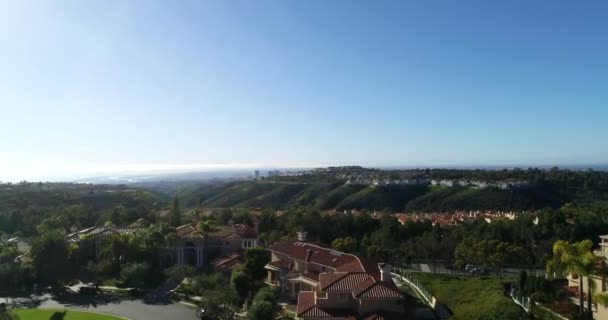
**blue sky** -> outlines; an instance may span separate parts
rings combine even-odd
[[[591,164],[608,162],[608,18],[608,3],[604,1],[362,1],[0,1],[0,180],[45,178],[60,175],[102,171],[196,167],[301,166],[356,164],[371,166],[400,165],[472,165]]]

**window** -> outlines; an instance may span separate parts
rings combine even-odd
[[[326,267],[324,266],[322,266],[321,269],[322,272],[326,272]]]
[[[254,240],[243,240],[242,243],[242,247],[245,248],[250,248],[254,247]]]

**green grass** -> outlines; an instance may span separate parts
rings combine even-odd
[[[426,288],[437,298],[439,302],[447,305],[453,313],[452,320],[466,320],[485,319],[487,316],[496,314],[509,315],[513,315],[513,319],[523,315],[523,310],[503,294],[503,283],[515,280],[510,278],[482,277],[460,277],[445,275],[421,274],[417,274],[413,276],[421,281]]]
[[[20,320],[50,320],[54,313],[61,313],[66,312],[64,318],[58,317],[56,319],[71,320],[116,320],[124,318],[115,317],[101,314],[78,311],[55,309],[21,309],[14,312],[20,317]]]

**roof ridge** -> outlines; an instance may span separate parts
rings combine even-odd
[[[321,288],[321,290],[327,289],[330,286],[336,283],[336,282],[341,280],[350,274],[349,272],[338,272],[330,273],[326,272],[321,274],[342,274],[341,276],[335,279],[328,284]]]
[[[298,316],[310,310],[315,307],[316,307],[316,300],[315,302],[316,296],[316,292],[313,292],[301,291],[298,293],[298,297],[297,301],[299,306],[300,299],[300,295],[307,294],[312,294],[313,296],[313,300],[311,305],[307,308],[303,310],[297,310],[297,305],[296,308],[296,313]]]

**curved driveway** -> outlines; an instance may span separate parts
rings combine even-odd
[[[140,299],[133,299],[126,297],[121,297],[117,298],[110,295],[106,295],[93,299],[70,299],[71,297],[56,299],[48,294],[40,296],[35,296],[31,298],[19,298],[14,300],[19,305],[24,307],[53,308],[60,308],[81,309],[87,311],[106,313],[129,318],[135,320],[196,320],[194,312],[194,308],[178,303],[170,302],[147,303]]]

